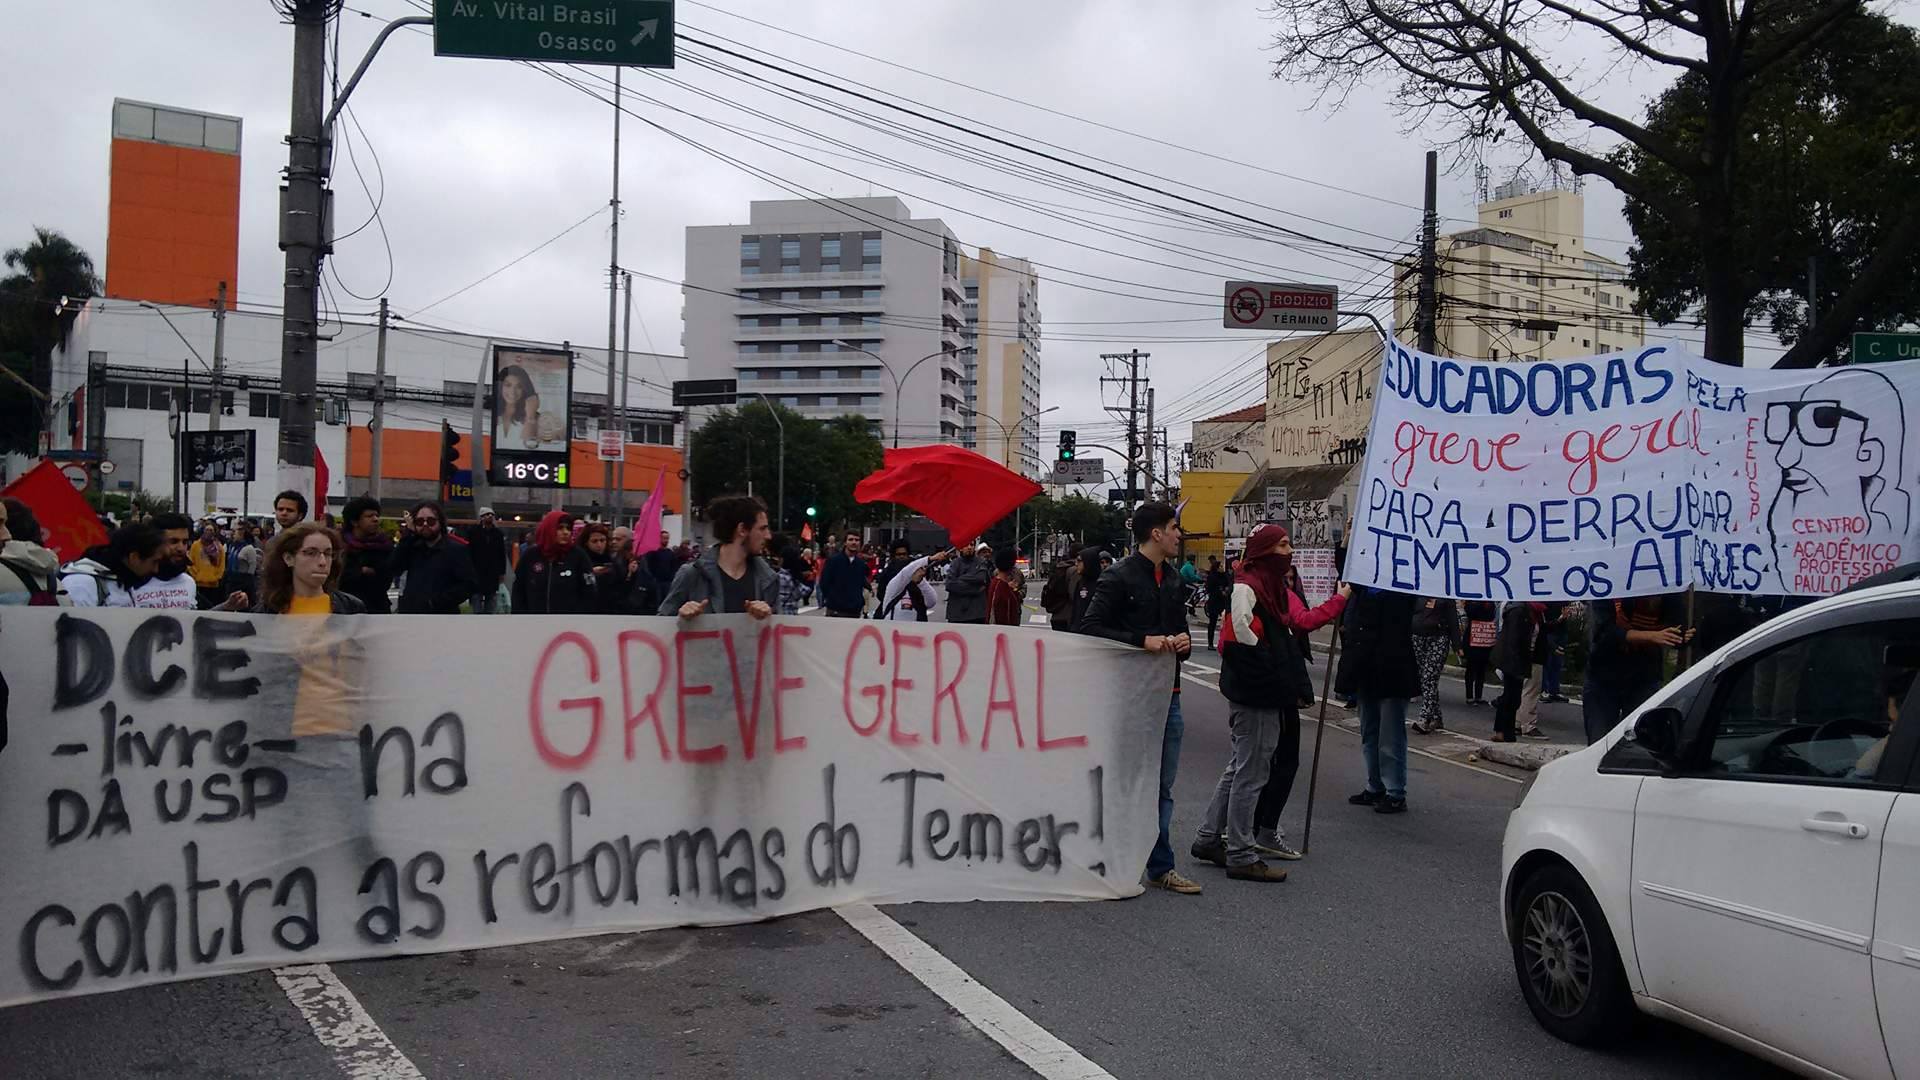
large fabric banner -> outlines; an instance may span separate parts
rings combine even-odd
[[[1801,371],[1750,370],[1714,364],[1665,345],[1569,361],[1498,363],[1431,356],[1393,342],[1384,357],[1346,573],[1354,583],[1422,595],[1475,599],[1577,600],[1668,593],[1688,588],[1740,594],[1826,595],[1913,558],[1920,542],[1920,439],[1906,440],[1907,402],[1920,406],[1920,361]]]
[[[12,689],[12,740],[0,759],[0,931],[15,947],[0,968],[0,1005],[285,964],[473,948],[612,931],[753,920],[851,902],[1095,899],[1133,896],[1156,830],[1156,783],[1174,660],[1090,638],[1035,630],[823,620],[383,617],[288,617],[36,609],[5,614],[3,665]]]

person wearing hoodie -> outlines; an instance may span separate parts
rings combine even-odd
[[[1225,867],[1230,878],[1266,882],[1285,881],[1287,871],[1267,865],[1265,858],[1298,859],[1300,854],[1275,840],[1271,848],[1260,844],[1256,831],[1256,813],[1269,786],[1280,784],[1289,790],[1298,767],[1300,679],[1305,670],[1296,650],[1294,632],[1315,630],[1339,617],[1345,608],[1349,587],[1311,611],[1295,601],[1286,583],[1294,552],[1286,528],[1264,523],[1250,536],[1229,597],[1229,614],[1222,637],[1220,691],[1230,705],[1231,753],[1190,852],[1196,859]],[[1272,808],[1275,822],[1286,797],[1282,794]]]
[[[1407,739],[1406,716],[1408,703],[1418,690],[1418,671],[1413,649],[1412,621],[1417,597],[1366,587],[1354,592],[1344,614],[1342,650],[1335,679],[1335,691],[1355,697],[1361,723],[1363,759],[1367,776],[1367,789],[1350,797],[1349,804],[1372,807],[1376,813],[1394,814],[1406,812]]]
[[[381,505],[370,496],[350,499],[344,508],[342,517],[345,524],[344,554],[337,582],[338,589],[358,599],[367,613],[386,614],[392,611],[388,595],[392,579],[388,569],[395,545],[380,523]]]
[[[947,622],[959,624],[985,624],[987,620],[988,592],[993,569],[988,557],[981,557],[978,545],[962,547],[960,557],[954,560],[946,580],[947,602]]]
[[[545,514],[535,531],[532,547],[523,558],[514,578],[511,609],[514,614],[585,614],[597,611],[593,580],[593,561],[585,550],[574,543],[573,518],[566,511],[554,510]]]
[[[61,582],[74,606],[130,608],[145,606],[137,603],[134,592],[154,578],[161,566],[166,541],[159,529],[147,524],[130,524],[115,529],[109,536],[107,544],[88,549],[84,556],[64,568]]]
[[[58,556],[40,543],[41,531],[37,521],[18,499],[0,500],[0,606],[70,606],[72,602],[61,589]],[[16,504],[26,513],[15,513]]]
[[[763,556],[771,535],[765,503],[753,496],[731,495],[716,498],[707,505],[706,515],[714,530],[716,543],[677,572],[656,613],[690,619],[705,614],[747,614],[759,620],[773,616],[780,589],[778,574]]]
[[[444,512],[437,502],[421,501],[410,510],[411,527],[396,545],[388,564],[389,576],[396,578],[404,574],[406,579],[397,610],[403,614],[458,614],[462,603],[469,601],[474,591],[474,570],[465,545],[447,536]]]

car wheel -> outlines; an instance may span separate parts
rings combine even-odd
[[[1595,898],[1577,873],[1558,863],[1542,866],[1527,877],[1515,896],[1511,937],[1516,974],[1525,1000],[1539,1023],[1558,1038],[1579,1045],[1597,1045],[1620,1033],[1632,1016],[1630,993],[1615,942]]]

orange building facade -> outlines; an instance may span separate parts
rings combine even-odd
[[[211,308],[223,281],[228,285],[228,308],[234,307],[237,290],[241,164],[240,148],[241,122],[238,118],[117,99],[114,103],[105,287],[107,297]]]
[[[382,446],[382,472],[384,480],[438,482],[440,430],[420,430],[387,428]],[[664,474],[664,514],[681,513],[683,486],[679,478],[683,454],[675,447],[628,443],[625,448],[625,490],[630,493],[649,492]],[[596,445],[591,441],[575,439],[570,442],[569,487],[565,504],[578,510],[590,499],[597,499],[607,471],[619,463],[598,460]],[[349,429],[347,470],[352,491],[360,492],[371,468],[371,434],[363,426]],[[463,469],[472,469],[472,439],[463,438],[458,451],[458,466]],[[628,501],[636,508],[645,497],[630,494]],[[504,491],[519,493],[528,489],[505,486]],[[515,499],[497,499],[503,506],[515,503]],[[544,502],[546,491],[540,491],[538,501]],[[482,437],[483,448],[490,440]]]

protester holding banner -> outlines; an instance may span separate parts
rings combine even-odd
[[[1277,833],[1277,821],[1298,767],[1300,676],[1305,670],[1297,654],[1293,632],[1315,630],[1341,616],[1349,590],[1345,589],[1313,611],[1297,605],[1285,582],[1294,552],[1286,528],[1266,523],[1253,531],[1231,593],[1230,614],[1223,638],[1219,689],[1230,707],[1231,753],[1191,850],[1194,858],[1224,866],[1232,879],[1268,882],[1285,881],[1288,872],[1268,865],[1263,858],[1298,859],[1300,853],[1286,846]],[[1283,787],[1271,805],[1275,827],[1271,846],[1259,843],[1256,811],[1271,786]]]
[[[1412,620],[1417,597],[1367,587],[1355,590],[1346,610],[1335,690],[1354,697],[1361,723],[1363,757],[1367,773],[1367,788],[1348,799],[1353,805],[1372,806],[1376,813],[1393,814],[1406,811],[1407,745],[1406,717],[1408,702],[1418,689],[1418,672],[1413,650]]]
[[[444,531],[446,522],[442,509],[436,501],[421,501],[410,510],[411,528],[396,546],[387,568],[393,577],[407,576],[397,609],[402,614],[458,614],[461,604],[469,600],[474,590],[475,577],[471,561],[464,546],[449,539]]]
[[[1173,653],[1173,691],[1162,731],[1158,796],[1159,832],[1145,869],[1147,885],[1182,894],[1199,894],[1203,887],[1176,872],[1170,836],[1174,789],[1184,728],[1180,696],[1180,663],[1190,655],[1190,640],[1186,630],[1183,583],[1170,561],[1182,541],[1175,508],[1164,501],[1147,501],[1134,509],[1131,529],[1138,546],[1135,552],[1099,578],[1079,631],[1158,653]]]
[[[1687,644],[1694,632],[1684,627],[1683,600],[1678,594],[1591,602],[1588,609],[1589,657],[1582,693],[1585,734],[1589,745],[1598,741],[1657,690],[1664,681],[1665,650]]]
[[[339,536],[319,522],[302,522],[280,532],[267,550],[261,577],[261,595],[253,610],[261,614],[298,615],[363,614],[366,609],[358,597],[340,588],[344,553]]]
[[[85,556],[64,568],[61,584],[75,606],[133,608],[147,605],[136,603],[135,591],[153,579],[162,562],[165,539],[158,528],[147,524],[121,526],[110,534],[107,544],[88,550]]]
[[[1414,647],[1419,669],[1422,702],[1421,719],[1412,725],[1414,730],[1423,734],[1430,734],[1444,729],[1445,725],[1439,700],[1439,680],[1457,628],[1457,618],[1454,601],[1450,599],[1427,597],[1421,599],[1413,621]]]
[[[779,576],[763,556],[771,535],[765,504],[755,496],[730,495],[716,498],[707,505],[707,516],[719,541],[697,559],[680,567],[657,614],[691,618],[704,614],[747,614],[759,620],[770,617],[779,598]]]

